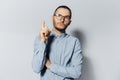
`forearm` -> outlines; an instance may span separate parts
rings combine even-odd
[[[74,66],[66,67],[61,66],[56,64],[51,64],[50,67],[50,71],[56,74],[65,78],[79,78],[79,77],[81,74],[81,65]]]
[[[38,51],[38,54],[34,55],[32,61],[32,67],[34,71],[34,72],[38,73],[43,69],[45,62],[45,58],[46,58],[44,54],[45,53],[39,53]]]
[[[45,47],[46,47],[45,43],[41,43],[39,40],[39,39],[38,37],[35,41],[34,48],[34,53],[32,61],[32,67],[34,71],[34,72],[38,73],[43,69],[45,62],[45,57],[46,59],[45,54],[46,54],[45,51]]]

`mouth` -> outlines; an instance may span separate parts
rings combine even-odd
[[[58,23],[59,26],[66,26],[62,23]]]

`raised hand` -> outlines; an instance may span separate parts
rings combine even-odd
[[[45,42],[48,38],[50,34],[51,31],[49,29],[45,24],[45,21],[43,21],[41,26],[40,33],[40,40],[41,42]]]

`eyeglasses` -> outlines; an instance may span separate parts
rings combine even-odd
[[[55,15],[58,20],[64,19],[65,21],[69,21],[70,20],[70,16],[63,16],[60,14],[54,14],[54,17]]]

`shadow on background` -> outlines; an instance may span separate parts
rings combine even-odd
[[[87,57],[86,56],[85,54],[88,54],[84,51],[86,51],[85,47],[86,48],[85,44],[86,46],[86,40],[85,36],[82,31],[81,31],[77,29],[73,31],[72,30],[72,35],[78,38],[80,41],[82,47],[83,55],[83,63],[82,70],[82,74],[80,78],[77,80],[95,80],[95,79],[94,75],[93,77],[94,73],[91,60]]]

